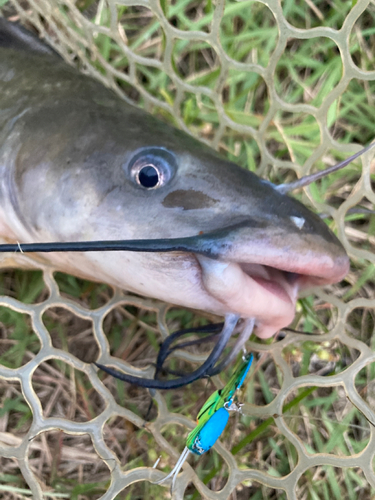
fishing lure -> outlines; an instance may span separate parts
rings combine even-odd
[[[186,441],[186,445],[175,466],[169,474],[164,478],[153,484],[162,484],[171,477],[173,478],[171,488],[173,490],[177,476],[179,472],[190,453],[200,456],[211,449],[223,432],[228,422],[231,410],[237,412],[241,411],[241,406],[235,402],[236,393],[242,386],[253,362],[253,354],[241,356],[236,365],[233,373],[225,387],[214,392],[206,401],[199,412],[197,418],[197,425],[189,434]]]

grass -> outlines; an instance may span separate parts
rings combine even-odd
[[[228,69],[223,84],[220,80],[220,61],[215,48],[205,41],[175,38],[172,54],[172,68],[181,80],[198,91],[186,91],[179,107],[181,119],[191,132],[208,141],[216,139],[219,150],[228,158],[278,183],[294,179],[320,144],[322,124],[300,104],[320,107],[331,97],[342,76],[343,66],[337,44],[327,37],[289,39],[271,77],[274,91],[290,108],[277,110],[265,128],[264,120],[271,107],[269,81],[244,63],[267,67],[280,38],[274,13],[263,3],[227,1],[218,36],[223,50],[237,65]],[[298,465],[299,455],[291,436],[297,436],[308,456],[323,452],[344,457],[360,453],[369,442],[370,426],[364,415],[348,402],[342,385],[329,387],[307,386],[292,390],[284,405],[284,419],[292,435],[285,435],[278,425],[278,415],[253,416],[249,408],[243,417],[233,417],[220,442],[234,454],[239,470],[261,470],[273,477],[284,477]],[[328,177],[296,196],[327,216],[327,223],[337,232],[337,221],[329,215],[348,200],[352,210],[340,218],[352,247],[352,267],[345,281],[321,294],[314,294],[299,300],[294,328],[308,332],[328,332],[335,326],[339,314],[338,299],[347,305],[346,330],[349,336],[374,350],[374,314],[366,299],[374,298],[374,254],[375,217],[371,210],[373,174],[366,187],[358,184],[364,197],[351,206],[353,188],[361,179],[360,161]],[[29,462],[50,496],[58,498],[96,499],[108,489],[110,475],[87,436],[74,436],[56,430],[34,438]],[[45,415],[62,416],[83,422],[103,412],[104,403],[86,375],[55,359],[41,364],[32,379]],[[140,368],[154,361],[161,336],[156,332],[156,315],[140,306],[124,305],[116,307],[105,319],[104,328],[112,354]],[[353,78],[329,105],[326,125],[336,142],[365,144],[373,139],[374,79]],[[170,458],[146,428],[142,429],[119,415],[105,423],[105,439],[108,447],[116,454],[124,470],[152,466],[160,453],[163,459],[158,467],[166,471],[174,465],[175,457]],[[296,489],[297,499],[369,499],[375,494],[360,468],[345,468],[322,465],[309,468],[300,477]],[[305,340],[288,345],[281,354],[297,378],[324,369],[342,374],[358,357],[359,349],[338,340]],[[71,353],[84,362],[94,361],[98,352],[91,321],[62,308],[50,308],[42,318],[55,346]],[[178,123],[170,110],[177,95],[172,79],[161,68],[136,63],[135,76],[144,93],[131,86],[126,78],[116,77],[116,83],[131,98],[163,120]],[[164,31],[156,15],[144,7],[117,6],[117,14],[126,33],[128,45],[136,55],[162,62],[166,43]],[[29,315],[0,307],[0,364],[9,367],[20,367],[39,351],[40,341],[31,331]],[[287,21],[300,30],[322,26],[340,29],[355,2],[282,2],[282,10]],[[0,382],[0,439],[21,438],[31,425],[31,412],[24,399],[18,382]],[[209,32],[214,12],[214,3],[185,0],[172,3],[165,0],[159,2],[169,23],[181,30]],[[260,362],[243,395],[243,400],[263,408],[272,402],[282,387],[282,372],[269,354]],[[358,20],[349,36],[350,56],[358,69],[373,71],[375,47],[374,7],[370,4]],[[49,296],[40,272],[4,271],[0,278],[0,292],[28,304],[38,303]],[[62,295],[92,310],[111,300],[112,289],[60,274],[55,276]],[[192,418],[215,386],[213,381],[200,381],[181,390],[163,394],[169,411]],[[190,461],[199,478],[213,490],[224,488],[230,469],[219,453],[213,450],[201,458]],[[147,391],[102,377],[119,404],[144,420],[151,402]],[[6,499],[31,496],[16,462],[0,456],[0,490]],[[101,34],[94,39],[102,58],[127,75],[132,64],[112,37]],[[239,484],[230,499],[287,499],[285,492],[248,479]],[[173,307],[166,316],[170,330],[207,323],[211,318]],[[132,484],[116,498],[169,498],[168,491],[145,481]],[[374,363],[357,372],[355,383],[359,393],[373,409]],[[79,0],[76,5],[86,16],[105,26],[110,25],[110,11],[94,0]],[[186,426],[172,424],[163,429],[163,436],[178,450],[183,450]],[[318,169],[345,157],[348,153],[330,148],[313,166]],[[211,95],[213,91],[221,93],[222,110],[235,125],[220,130],[220,116]],[[190,500],[202,497],[191,483],[183,497]],[[173,358],[170,369],[187,369],[188,362]],[[103,76],[109,72],[99,58],[92,63]],[[4,13],[10,13],[10,2],[0,0]],[[154,405],[148,418],[153,421],[157,413]],[[69,22],[69,8],[60,13]],[[150,96],[158,99],[162,105],[151,103]],[[274,161],[268,160],[264,153],[266,148]],[[224,382],[229,375],[229,370],[220,377]],[[255,140],[250,131],[262,134]]]

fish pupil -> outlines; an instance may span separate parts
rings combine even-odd
[[[159,173],[157,169],[152,165],[147,165],[143,167],[139,170],[138,176],[139,184],[144,187],[148,189],[154,188],[159,182]]]

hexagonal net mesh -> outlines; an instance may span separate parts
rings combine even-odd
[[[237,162],[276,182],[290,180],[309,171],[315,163],[330,164],[356,150],[362,144],[373,139],[374,93],[374,10],[369,1],[339,2],[333,6],[325,2],[229,1],[204,2],[184,0],[174,2],[111,0],[88,1],[56,0],[9,1],[22,21],[32,25],[66,60],[77,65],[131,101],[203,140]],[[151,466],[160,453],[163,458],[157,469],[173,466],[183,448],[185,435],[206,395],[221,385],[226,375],[195,383],[194,393],[188,388],[175,392],[157,392],[148,423],[145,419],[150,398],[147,391],[122,385],[106,377],[103,384],[91,362],[100,352],[107,363],[111,352],[126,361],[116,360],[116,366],[129,373],[152,377],[157,343],[180,326],[197,324],[203,317],[189,312],[187,320],[178,309],[150,300],[87,283],[77,288],[78,281],[43,267],[43,275],[9,271],[9,266],[39,267],[25,255],[3,262],[2,329],[0,379],[0,458],[3,471],[0,490],[11,499],[21,495],[93,498],[168,498],[166,486],[150,486],[163,475]],[[336,231],[353,261],[347,280],[338,286],[316,291],[300,301],[294,326],[314,335],[287,333],[275,343],[248,342],[248,349],[260,354],[258,362],[244,395],[243,417],[239,417],[210,454],[185,466],[177,481],[172,498],[326,498],[370,498],[375,489],[374,460],[373,362],[374,252],[374,217],[369,207],[375,198],[371,182],[371,153],[355,165],[305,190],[300,199],[317,211],[326,215],[330,227]],[[203,360],[204,354],[193,351],[176,351],[174,357],[177,368]],[[64,491],[55,488],[57,476],[71,481]],[[31,423],[25,424],[28,407],[32,413]],[[25,480],[16,482],[17,467]]]

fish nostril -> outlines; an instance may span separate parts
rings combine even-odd
[[[290,216],[291,221],[293,222],[296,227],[300,230],[302,229],[306,221],[305,218],[301,217],[294,216]]]

